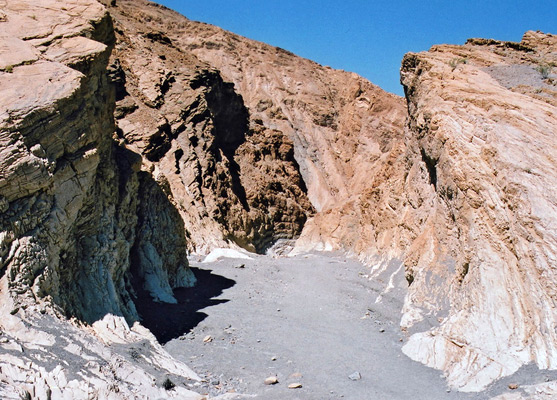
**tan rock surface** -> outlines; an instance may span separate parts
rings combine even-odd
[[[439,314],[441,326],[412,336],[405,348],[406,354],[428,365],[444,370],[451,384],[463,390],[479,390],[498,377],[511,374],[523,365],[534,361],[540,368],[555,369],[557,360],[554,273],[557,250],[557,205],[555,193],[557,141],[554,74],[545,80],[536,67],[556,62],[557,37],[528,31],[522,43],[487,42],[472,40],[464,46],[436,46],[427,53],[410,54],[405,57],[401,74],[409,102],[409,151],[426,164],[431,184],[417,213],[427,213],[426,229],[420,232],[405,256],[406,274],[413,278],[407,299],[407,310],[415,307]]]
[[[170,73],[174,80],[163,104],[150,110],[143,107],[119,120],[125,140],[139,147],[145,146],[139,138],[152,135],[156,130],[156,121],[171,121],[171,132],[176,131],[176,103],[190,104],[192,100],[177,100],[170,96],[176,85],[182,96],[188,87],[186,74],[178,73],[170,61],[176,52],[195,55],[201,64],[217,68],[225,81],[232,81],[249,117],[249,132],[245,142],[235,150],[241,183],[245,187],[249,209],[269,210],[275,221],[278,215],[289,225],[294,212],[294,225],[275,237],[291,237],[298,233],[311,207],[304,198],[307,184],[307,196],[317,211],[327,211],[340,207],[368,187],[370,174],[382,168],[399,148],[403,139],[402,128],[405,117],[404,103],[401,98],[388,94],[355,74],[323,67],[278,48],[250,40],[209,25],[190,21],[167,9],[144,2],[120,1],[111,11],[122,31],[144,29],[145,22],[151,31],[144,34],[158,38],[145,44],[143,39],[135,39],[134,47],[123,37],[122,52],[114,55],[128,61],[125,69],[131,85],[130,92],[135,105],[144,101],[133,89],[134,81],[143,92],[143,98],[157,99],[156,90],[147,91],[146,80],[132,77],[148,75],[153,77],[151,88],[155,88],[161,78],[141,67],[148,66],[152,71],[158,68],[162,75]],[[208,161],[198,159],[200,152],[188,150],[180,132],[178,138],[172,141],[172,148],[184,150],[186,154],[198,154],[189,163],[189,172],[178,181],[171,173],[174,160],[171,156],[167,167],[161,167],[169,181],[176,198],[194,206],[181,211],[197,246],[216,234],[214,208],[237,210],[230,202],[223,205],[211,199],[205,188],[197,189],[192,184],[199,173],[191,172],[197,166],[205,176]],[[235,241],[245,247],[253,239],[252,226],[270,224],[264,219],[249,216],[236,223],[233,217],[224,218],[231,225]],[[156,56],[144,61],[134,59],[147,45],[155,50]],[[190,64],[199,69],[191,55],[187,62],[182,54],[181,69]],[[137,121],[147,113],[152,114],[149,129],[144,129],[146,120]],[[192,210],[199,215],[203,209],[214,218],[191,217]],[[130,99],[122,99],[122,109],[129,107]],[[209,249],[223,242],[214,241],[204,247]],[[205,200],[205,204],[195,199],[196,195]],[[244,239],[239,233],[247,227]],[[223,189],[208,186],[211,191]],[[207,142],[202,137],[199,143]]]
[[[198,59],[170,34],[178,32],[175,27],[188,22],[185,18],[153,3],[122,1],[110,9],[115,20],[117,42],[113,56],[114,75],[119,85],[116,114],[121,139],[126,147],[144,155],[143,168],[165,185],[183,219],[189,239],[188,244],[193,251],[208,252],[213,248],[234,245],[261,252],[278,239],[295,237],[299,234],[308,216],[313,212],[293,151],[293,145],[282,131],[267,126],[255,117],[235,85],[226,81],[218,70]]]
[[[251,118],[268,128],[281,131],[294,145],[294,155],[308,191],[308,196],[317,212],[304,226],[302,237],[297,242],[297,251],[342,249],[354,254],[378,254],[373,249],[400,248],[385,231],[384,226],[392,223],[388,216],[396,216],[396,211],[385,205],[399,200],[405,165],[403,157],[405,149],[403,127],[406,116],[403,99],[385,92],[356,74],[332,69],[298,57],[282,49],[244,38],[210,25],[184,20],[179,24],[171,24],[172,29],[166,32],[173,42],[189,50],[200,59],[219,69],[225,78],[232,81],[248,107]],[[383,196],[382,192],[393,192],[394,199]],[[365,220],[365,213],[372,214],[373,221]],[[397,185],[397,189],[388,189]],[[387,187],[378,189],[379,185]]]
[[[178,213],[151,178],[137,173],[141,156],[114,144],[114,92],[105,75],[114,38],[111,20],[102,4],[91,0],[25,2],[1,1],[0,48],[11,51],[21,46],[21,52],[0,55],[0,235],[0,398],[155,398],[172,397],[192,399],[201,397],[181,385],[169,394],[162,386],[165,372],[179,383],[190,384],[199,379],[193,372],[166,353],[151,334],[136,322],[139,318],[133,302],[137,289],[143,286],[156,301],[173,302],[172,288],[191,285],[195,279],[188,267],[183,223]],[[84,331],[83,322],[93,325]],[[132,266],[136,257],[143,261]]]
[[[371,266],[371,277],[385,282],[385,290],[376,300],[388,295],[396,275],[404,274],[409,285],[400,325],[410,336],[403,351],[414,359],[444,371],[452,387],[474,392],[532,362],[543,368],[557,368],[555,294],[557,241],[556,37],[528,31],[520,44],[472,38],[465,46],[436,46],[426,53],[406,55],[401,73],[407,100],[386,93],[357,75],[324,67],[275,47],[249,40],[208,25],[190,21],[163,7],[141,1],[119,1],[111,9],[116,30],[101,3],[89,0],[27,2],[0,0],[0,261],[1,305],[8,318],[0,323],[7,341],[0,341],[4,354],[0,392],[5,397],[41,393],[65,386],[69,397],[89,396],[79,384],[84,377],[69,377],[59,369],[46,369],[37,361],[60,348],[48,334],[37,344],[40,329],[53,315],[73,317],[90,324],[96,340],[55,319],[70,338],[63,350],[74,355],[89,345],[93,356],[80,354],[73,366],[89,361],[94,394],[117,397],[107,373],[120,370],[127,386],[121,395],[165,396],[153,382],[153,372],[135,368],[132,358],[114,358],[101,341],[123,346],[122,355],[135,343],[153,339],[139,326],[127,328],[139,319],[134,302],[138,290],[146,290],[156,302],[175,302],[172,289],[194,283],[186,260],[187,249],[204,253],[216,247],[239,246],[262,253],[279,238],[297,238],[296,251],[339,249],[361,258]],[[196,377],[153,344],[149,362],[177,376]],[[46,316],[33,319],[39,305]],[[103,370],[102,359],[117,363]],[[20,327],[37,324],[34,333]]]
[[[282,49],[246,39],[218,28],[186,20],[181,31],[175,33],[177,42],[183,44],[201,59],[221,70],[224,76],[233,81],[247,103],[254,118],[259,118],[265,126],[283,131],[293,142],[295,154],[308,189],[308,195],[317,211],[324,211],[337,207],[359,193],[368,186],[370,176],[384,163],[403,136],[402,131],[405,115],[403,99],[387,93],[356,74],[332,69],[298,57]]]

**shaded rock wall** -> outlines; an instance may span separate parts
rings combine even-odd
[[[294,156],[292,142],[279,130],[269,128],[256,118],[235,85],[226,81],[218,70],[196,57],[171,35],[174,25],[183,23],[186,18],[152,3],[122,1],[110,9],[115,21],[117,41],[113,57],[113,74],[120,87],[116,115],[121,143],[129,149],[144,155],[143,168],[164,183],[184,222],[190,251],[205,252],[220,246],[238,245],[252,251],[262,252],[278,239],[297,237],[313,209],[307,197],[307,191]]]
[[[59,4],[22,5],[17,2],[8,2],[2,11],[7,15],[1,27],[11,35],[4,41],[17,44],[27,51],[22,59],[12,59],[13,55],[2,56],[3,69],[0,78],[2,92],[0,142],[0,196],[2,207],[0,218],[0,269],[8,282],[9,293],[1,293],[13,301],[13,312],[35,303],[36,296],[46,299],[65,315],[77,317],[88,322],[94,322],[108,313],[125,316],[129,321],[138,320],[131,287],[130,257],[146,249],[152,262],[147,266],[142,263],[134,270],[152,286],[153,293],[172,299],[171,287],[191,284],[193,279],[188,273],[183,225],[173,206],[150,176],[138,176],[142,158],[113,142],[114,90],[106,75],[106,69],[115,38],[110,17],[101,4],[88,1],[77,1],[60,10]]]
[[[0,56],[0,316],[0,397],[8,399],[35,398],[160,398],[168,396],[162,385],[165,374],[181,384],[172,394],[185,399],[197,399],[202,397],[184,388],[185,383],[200,380],[189,368],[173,360],[150,333],[136,322],[140,317],[136,311],[133,284],[143,285],[156,300],[173,302],[172,288],[192,284],[194,279],[188,267],[183,222],[159,183],[149,174],[140,172],[141,156],[117,144],[113,138],[116,129],[113,117],[115,107],[114,88],[106,72],[115,38],[110,16],[99,2],[88,0],[25,2],[10,0],[0,2],[0,46],[3,50]],[[72,317],[73,325],[65,317]]]

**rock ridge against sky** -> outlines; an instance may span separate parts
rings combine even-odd
[[[158,2],[181,13],[192,20],[207,22],[243,36],[287,49],[303,57],[334,68],[355,72],[387,91],[404,96],[399,77],[400,62],[406,53],[424,51],[438,43],[463,44],[470,36],[520,42],[523,33],[532,29],[555,33],[557,11],[552,0],[540,0],[531,6],[521,0],[508,0],[504,2],[471,0],[417,2],[402,0],[388,2],[366,1],[339,2],[334,0],[308,1],[285,0],[278,2],[262,2],[255,0],[231,0],[224,3],[219,0],[207,0],[200,2],[189,0],[159,0]]]
[[[556,297],[557,237],[557,36],[528,31],[520,43],[471,38],[464,46],[438,45],[428,52],[405,55],[400,73],[406,99],[388,93],[355,74],[322,66],[279,48],[253,41],[209,25],[189,20],[162,6],[141,0],[98,3],[93,0],[49,1],[33,4],[19,0],[0,1],[1,54],[0,61],[0,272],[1,351],[0,394],[7,399],[23,395],[123,398],[127,396],[167,396],[160,383],[166,374],[199,380],[186,366],[174,361],[143,326],[136,305],[143,292],[156,302],[175,303],[173,289],[196,283],[187,261],[187,253],[204,254],[221,246],[263,253],[278,241],[287,241],[296,253],[317,250],[344,251],[369,265],[371,278],[385,283],[384,296],[388,294],[396,277],[404,277],[406,296],[400,324],[408,339],[403,351],[410,357],[445,373],[452,388],[474,392],[532,362],[540,368],[557,369]],[[80,375],[49,368],[69,355],[74,354],[69,369],[86,371]],[[134,372],[137,343],[144,343],[147,366]],[[173,394],[195,399],[197,394],[184,389]],[[79,383],[95,376],[87,390]],[[119,394],[113,385],[122,380]]]

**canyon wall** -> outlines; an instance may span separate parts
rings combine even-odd
[[[132,396],[137,393],[158,398],[166,392],[156,381],[154,371],[134,366],[127,349],[109,349],[105,344],[143,342],[145,352],[137,357],[151,357],[151,366],[186,379],[200,379],[186,367],[170,360],[152,335],[137,325],[132,333],[129,326],[140,319],[134,303],[137,288],[134,282],[145,287],[156,301],[175,302],[171,288],[191,285],[195,279],[188,267],[184,229],[180,216],[152,175],[140,171],[142,157],[114,141],[114,90],[105,71],[115,39],[111,17],[99,2],[87,0],[77,0],[69,2],[42,1],[37,4],[15,1],[1,1],[0,110],[0,299],[1,323],[0,398],[87,398],[91,396],[107,398]],[[64,322],[66,317],[94,327],[88,332]],[[197,394],[181,388],[178,392],[185,398],[198,398]]]
[[[15,310],[37,296],[48,300],[60,313],[92,323],[108,313],[125,316],[130,322],[138,319],[132,299],[132,273],[148,281],[154,295],[172,297],[171,287],[190,286],[194,278],[188,271],[184,229],[178,214],[151,176],[140,171],[141,157],[114,142],[114,91],[107,77],[106,70],[114,39],[111,18],[102,5],[95,2],[81,1],[62,9],[54,5],[25,6],[11,1],[3,8],[7,21],[3,22],[3,29],[12,35],[4,40],[10,45],[19,46],[26,51],[16,52],[18,59],[2,59],[2,130],[0,194],[3,210],[1,217],[2,239],[1,250],[2,271],[6,275]],[[142,260],[132,267],[131,258]]]
[[[523,365],[533,362],[541,368],[555,369],[557,361],[555,270],[557,250],[556,153],[557,83],[551,69],[556,62],[557,37],[528,31],[520,43],[503,42],[471,38],[465,46],[434,46],[428,53],[408,54],[403,61],[401,75],[408,101],[408,150],[417,162],[425,164],[431,186],[417,212],[427,212],[426,229],[421,231],[405,256],[406,274],[412,277],[406,306],[439,315],[440,325],[426,332],[413,335],[404,350],[409,356],[446,372],[450,383],[464,390],[479,390],[498,377],[511,374]]]
[[[305,222],[314,210],[307,196],[307,191],[294,155],[294,145],[282,130],[263,124],[234,85],[226,80],[215,66],[201,61],[170,35],[168,27],[186,22],[183,17],[153,3],[135,2],[120,2],[110,10],[115,20],[117,42],[112,57],[112,68],[119,85],[116,109],[119,139],[124,147],[143,155],[143,168],[165,185],[184,222],[190,251],[204,253],[216,247],[240,246],[250,251],[263,252],[279,239],[290,239],[299,235]]]
[[[510,375],[528,362],[554,370],[557,366],[555,297],[557,238],[556,91],[557,37],[529,31],[520,43],[471,38],[464,46],[435,46],[428,52],[405,56],[400,74],[407,100],[385,92],[359,76],[316,64],[276,47],[253,41],[205,24],[191,21],[164,7],[139,0],[98,3],[92,0],[48,1],[33,5],[15,0],[0,1],[1,46],[0,65],[0,289],[4,341],[0,344],[11,356],[2,366],[9,384],[0,386],[5,394],[20,384],[27,392],[52,390],[64,378],[36,362],[50,351],[67,349],[52,335],[24,357],[18,349],[29,349],[50,323],[56,325],[69,342],[79,342],[97,356],[88,370],[101,369],[92,391],[114,393],[115,371],[131,371],[130,344],[148,342],[150,351],[141,355],[171,374],[197,379],[185,366],[176,364],[138,323],[141,318],[135,306],[138,291],[147,290],[154,302],[175,302],[172,289],[196,282],[187,264],[187,252],[205,253],[217,247],[239,247],[262,254],[281,239],[297,239],[293,251],[341,250],[369,264],[371,278],[385,283],[384,297],[401,281],[406,294],[400,326],[409,336],[403,352],[414,359],[444,371],[451,386],[466,391],[480,390],[499,377]],[[161,393],[146,366],[136,382],[126,374],[124,393]],[[94,343],[75,326],[60,323],[65,317],[87,326],[96,338]],[[124,345],[117,358],[102,345],[114,342]],[[121,364],[101,368],[109,358],[119,359]],[[82,356],[72,365],[79,370],[88,360]],[[81,393],[77,376],[71,394]]]
[[[213,26],[188,20],[175,12],[152,3],[121,1],[109,9],[114,18],[119,40],[113,56],[121,66],[126,79],[126,95],[118,103],[116,115],[126,146],[150,152],[149,141],[162,135],[166,147],[160,160],[154,160],[155,167],[167,177],[175,197],[183,200],[182,214],[187,226],[191,226],[192,249],[201,252],[223,243],[222,238],[259,251],[277,239],[297,237],[308,216],[337,208],[357,197],[368,185],[368,179],[392,163],[403,146],[405,111],[403,98],[388,93],[355,74],[324,67],[282,49],[244,38]],[[239,187],[246,193],[243,209],[234,195],[234,183],[226,182],[227,177],[236,175]],[[211,80],[217,78],[234,84],[227,89],[234,99],[227,97]],[[219,133],[219,118],[233,126],[229,133]],[[220,115],[217,100],[227,104],[227,115]],[[164,123],[169,125],[167,134],[154,135]],[[204,113],[214,119],[207,128],[197,121],[206,121]],[[214,208],[232,210],[227,216],[218,215]],[[228,136],[229,148],[223,148],[222,136]],[[213,170],[223,171],[216,180]],[[256,215],[270,215],[270,221]],[[271,225],[273,234],[265,233]],[[255,232],[256,225],[262,232]]]

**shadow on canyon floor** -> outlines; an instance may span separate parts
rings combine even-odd
[[[174,291],[175,298],[179,300],[177,304],[160,303],[154,302],[149,294],[144,290],[137,290],[138,296],[136,303],[136,307],[142,319],[142,324],[152,332],[160,343],[164,344],[187,333],[194,328],[208,316],[200,311],[204,308],[228,302],[228,299],[215,299],[227,289],[235,285],[235,281],[219,275],[213,274],[211,270],[207,270],[191,267],[192,271],[197,279],[196,285],[191,288],[179,288]]]

